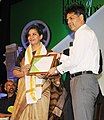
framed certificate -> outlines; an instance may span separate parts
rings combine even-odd
[[[34,56],[34,57],[32,58],[31,65],[30,69],[27,75],[31,75],[40,74],[44,74],[48,72],[51,67],[53,67],[56,57],[56,54],[52,54],[52,55],[47,56],[49,55]]]

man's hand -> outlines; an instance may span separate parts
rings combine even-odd
[[[0,118],[9,117],[12,115],[10,114],[8,114],[0,113]]]
[[[48,55],[56,54],[56,58],[59,59],[61,58],[62,53],[54,52],[49,52]]]

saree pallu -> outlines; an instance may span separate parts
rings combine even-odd
[[[49,112],[49,116],[48,120],[64,120],[63,111],[64,106],[66,97],[67,92],[66,94],[64,87],[63,89],[63,87],[61,79],[61,75],[59,74],[60,75],[53,76],[49,78],[51,82],[51,85],[50,94],[51,92],[50,97],[50,101]]]
[[[50,101],[50,83],[51,85],[50,81],[46,80],[48,81],[45,81],[45,82],[42,89],[42,95],[41,99],[39,99],[37,103],[33,104],[28,104],[27,106],[26,99],[26,95],[25,84],[25,80],[26,79],[22,78],[20,80],[19,78],[18,88],[17,95],[14,106],[14,109],[11,117],[10,120],[48,120],[49,105]]]

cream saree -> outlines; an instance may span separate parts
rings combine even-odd
[[[50,82],[47,80],[46,79],[44,83],[43,80],[44,79],[40,79],[35,76],[26,76],[25,74],[25,77],[19,79],[17,95],[14,106],[14,109],[10,120],[48,120],[49,105],[50,99]],[[30,63],[32,58],[32,54],[31,45],[29,45],[26,50],[25,55],[25,65]],[[43,55],[47,54],[47,51],[43,44],[41,42],[41,45],[36,52],[35,56],[36,55]],[[39,83],[41,86],[36,87]]]
[[[18,90],[16,100],[14,105],[14,109],[11,117],[10,120],[48,120],[49,105],[50,99],[50,81],[47,80],[44,84],[42,90],[42,96],[40,100],[37,100],[39,101],[35,104],[27,104],[26,101],[26,95],[25,84],[25,80],[26,79],[23,78],[19,79],[18,88]]]

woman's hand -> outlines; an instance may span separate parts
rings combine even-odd
[[[59,72],[56,67],[52,67],[54,68],[51,68],[48,72],[47,76],[57,75]]]
[[[36,75],[39,79],[43,79],[48,75],[46,74],[36,74]]]
[[[29,70],[31,66],[32,65],[28,64],[26,65],[21,67],[21,71],[26,75]]]

